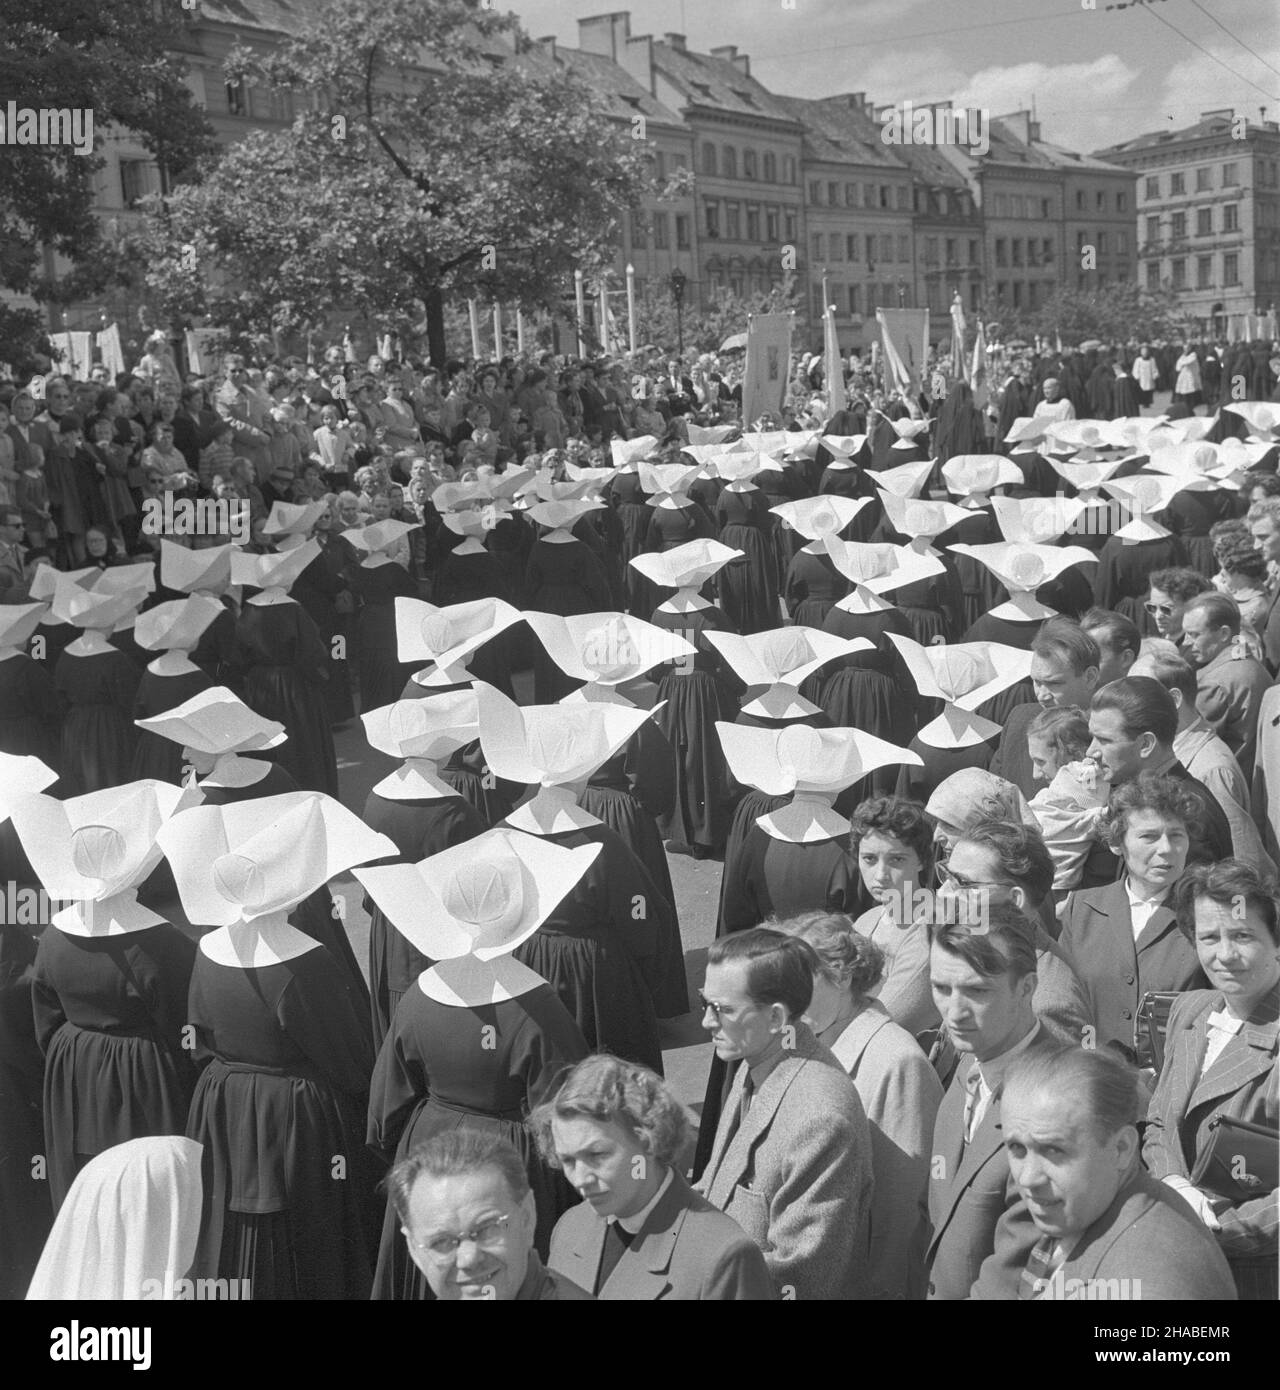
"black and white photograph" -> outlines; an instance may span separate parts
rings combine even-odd
[[[612,12],[547,0],[0,0],[0,1296],[14,1308],[16,1353],[38,1376],[71,1361],[164,1375],[246,1369],[240,1332],[280,1329],[317,1371],[387,1340],[388,1324],[314,1303],[475,1301],[1078,1302],[1044,1325],[1001,1314],[1007,1349],[1060,1343],[1063,1373],[1107,1363],[1262,1365],[1270,1316],[1225,1306],[1280,1298],[1280,11],[1267,0],[631,0]],[[897,1309],[870,1336],[941,1369],[975,1334],[971,1311]]]

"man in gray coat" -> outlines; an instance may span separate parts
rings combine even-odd
[[[869,1126],[857,1090],[831,1053],[801,1020],[811,1001],[817,958],[807,942],[764,928],[754,928],[719,938],[709,949],[703,994],[703,1026],[711,1033],[717,1054],[725,1061],[742,1060],[722,1112],[709,1162],[697,1187],[710,1202],[731,1217],[761,1248],[780,1299],[845,1300],[862,1296],[869,1256],[872,1168]]]

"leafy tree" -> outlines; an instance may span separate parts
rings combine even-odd
[[[1031,341],[1037,334],[1053,342],[1059,333],[1066,347],[1094,338],[1110,343],[1179,338],[1189,330],[1189,316],[1174,292],[1164,289],[1154,292],[1143,289],[1133,282],[1121,282],[1096,290],[1058,289],[1036,310],[1011,308],[988,297],[982,314],[990,329],[994,329],[1005,342],[1021,338]]]
[[[748,315],[802,309],[793,275],[788,275],[781,284],[773,286],[768,292],[753,292],[749,297],[739,297],[723,285],[712,291],[708,303],[703,307],[689,301],[692,284],[686,289],[682,315],[683,338],[686,350],[692,348],[700,352],[716,351],[727,337],[746,332]],[[637,323],[638,345],[652,345],[664,351],[674,350],[678,341],[678,325],[674,298],[668,280],[647,281],[644,294],[637,300]]]
[[[78,154],[69,146],[0,145],[0,288],[45,303],[67,303],[96,294],[127,273],[120,259],[103,239],[93,211],[95,176],[105,163],[99,151],[108,126],[128,128],[159,164],[162,188],[185,173],[199,157],[213,148],[212,131],[182,79],[188,67],[178,53],[184,12],[178,5],[156,5],[153,0],[67,0],[0,0],[0,94],[18,108],[86,109],[93,113],[94,153]],[[15,358],[47,347],[38,312],[0,304],[0,339]],[[72,263],[71,271],[56,278],[46,273],[45,247]]]
[[[590,89],[528,41],[514,20],[474,0],[332,0],[264,62],[240,51],[229,59],[229,75],[310,95],[314,102],[285,133],[255,132],[202,171],[202,181],[177,189],[149,224],[144,247],[147,279],[172,313],[201,313],[235,330],[292,330],[308,320],[319,326],[339,305],[391,324],[425,324],[434,363],[445,359],[444,301],[472,296],[513,306],[557,305],[576,267],[588,275],[605,263],[622,214],[637,204],[647,176],[644,144],[607,118]]]

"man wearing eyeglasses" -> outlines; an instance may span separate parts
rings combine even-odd
[[[1197,595],[1211,591],[1212,586],[1198,571],[1185,567],[1173,567],[1154,571],[1151,575],[1149,593],[1143,607],[1157,635],[1176,644],[1181,640],[1182,629],[1181,622],[1183,609]]]
[[[533,1245],[537,1211],[522,1159],[512,1146],[495,1134],[466,1126],[436,1136],[414,1150],[393,1169],[387,1183],[411,1256],[439,1301],[591,1301],[591,1296],[563,1276],[545,1269]]]

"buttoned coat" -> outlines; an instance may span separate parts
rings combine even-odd
[[[773,1300],[776,1294],[761,1250],[731,1219],[698,1194],[677,1172],[596,1296],[600,1301],[660,1301]],[[563,1213],[552,1235],[548,1266],[587,1290],[594,1290],[609,1224],[586,1201]]]
[[[1147,1166],[1157,1179],[1175,1175],[1190,1179],[1213,1141],[1212,1120],[1224,1115],[1276,1128],[1280,1121],[1278,1114],[1277,1049],[1280,990],[1273,989],[1203,1075],[1210,1012],[1224,1008],[1222,993],[1212,990],[1194,991],[1175,1002],[1168,1024],[1164,1065],[1149,1107],[1143,1154]],[[1280,1215],[1276,1190],[1216,1213],[1222,1229],[1216,1241],[1228,1259],[1241,1299],[1277,1299],[1277,1231]]]
[[[1135,943],[1128,895],[1123,880],[1098,888],[1072,893],[1066,901],[1061,942],[1088,996],[1100,1047],[1119,1042],[1129,1049],[1134,1047],[1134,1021],[1143,992],[1197,990],[1207,985],[1194,945],[1178,928],[1175,913],[1166,906],[1157,907]]]
[[[870,1130],[858,1091],[829,1050],[802,1024],[795,1024],[794,1043],[755,1093],[744,1123],[736,1124],[748,1069],[740,1065],[725,1103],[709,1161],[697,1187],[713,1205],[728,1214],[763,1251],[777,1293],[784,1299],[845,1300],[863,1297],[869,1257],[870,1210],[873,1184]]]

